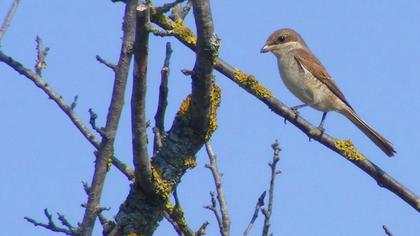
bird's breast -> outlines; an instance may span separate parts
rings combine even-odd
[[[311,91],[307,89],[305,78],[305,72],[300,66],[294,58],[295,57],[283,57],[278,59],[278,66],[281,78],[286,86],[292,93],[306,104],[310,104],[312,100],[312,96]]]

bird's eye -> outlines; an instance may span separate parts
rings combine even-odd
[[[285,37],[286,36],[282,35],[280,36],[279,36],[277,40],[279,44],[280,43],[283,43],[285,41]]]

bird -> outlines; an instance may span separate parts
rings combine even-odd
[[[391,143],[361,119],[352,107],[325,68],[309,48],[302,37],[295,30],[288,28],[284,28],[275,31],[269,36],[261,50],[261,53],[271,52],[276,58],[281,78],[287,88],[298,98],[304,103],[291,108],[297,113],[300,108],[308,106],[323,112],[322,118],[319,127],[321,131],[321,136],[324,131],[323,125],[328,112],[335,111],[343,115],[347,118],[355,125],[389,157],[394,156],[396,152]]]

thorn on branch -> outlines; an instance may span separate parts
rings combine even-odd
[[[385,226],[387,225],[383,225],[382,228],[383,228],[386,235],[389,236],[393,236],[392,232]]]
[[[78,99],[78,98],[77,94],[74,98],[72,103],[71,104],[70,109],[73,110],[76,108]]]
[[[114,64],[107,61],[98,55],[96,55],[96,60],[101,63],[103,64],[115,72],[117,69],[117,65]]]
[[[88,183],[84,181],[82,183],[84,190],[87,195],[89,195],[91,191],[91,189]]]
[[[183,69],[180,71],[186,76],[190,76],[194,75],[194,71],[193,70]]]
[[[36,44],[37,58],[35,66],[35,72],[40,76],[41,76],[42,70],[46,68],[47,66],[45,60],[48,53],[49,49],[48,47],[44,48],[43,45],[41,38],[38,35],[36,38]]]

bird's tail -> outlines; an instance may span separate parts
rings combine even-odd
[[[341,113],[345,116],[354,124],[378,146],[384,153],[390,157],[394,156],[396,152],[389,141],[382,136],[372,128],[359,117],[355,112],[355,111],[350,108],[348,108],[341,111],[339,112]]]

